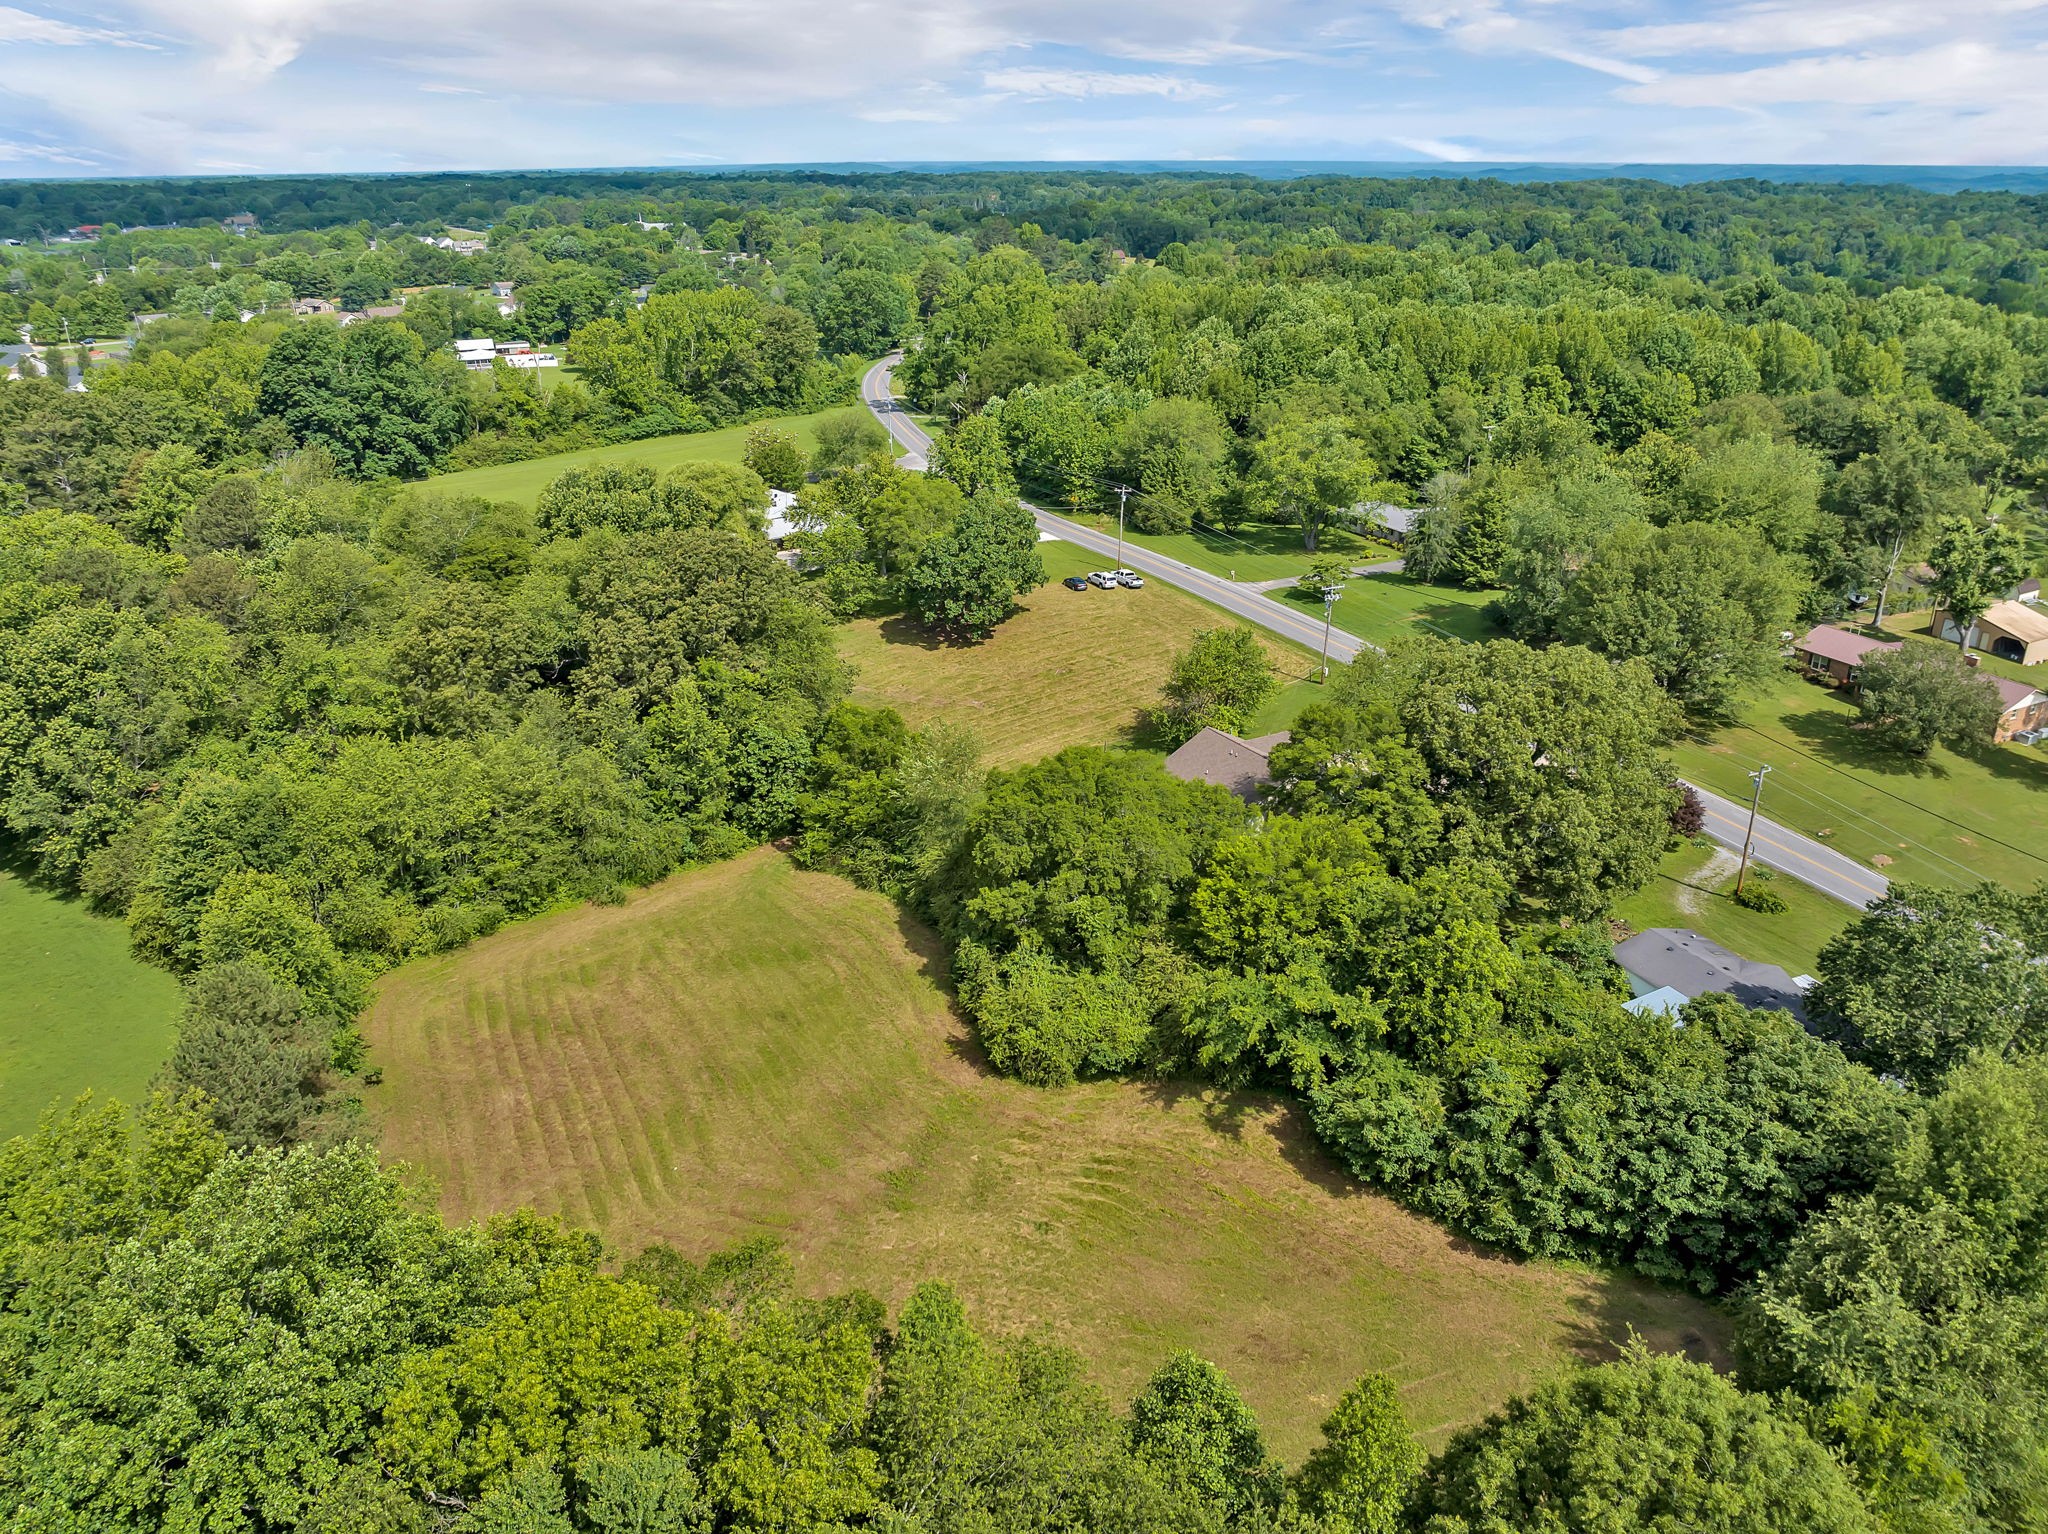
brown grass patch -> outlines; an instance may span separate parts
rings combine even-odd
[[[840,653],[857,667],[855,701],[894,708],[914,726],[942,717],[969,728],[981,742],[986,760],[1001,768],[1031,761],[1076,744],[1125,744],[1137,737],[1144,711],[1157,704],[1173,658],[1197,632],[1242,621],[1158,581],[1137,590],[1071,592],[1058,583],[1063,576],[1105,566],[1108,560],[1063,542],[1039,546],[1050,577],[987,641],[974,645],[940,645],[907,618],[854,620],[840,628]],[[1313,664],[1304,651],[1259,633],[1283,683],[1306,675]]]

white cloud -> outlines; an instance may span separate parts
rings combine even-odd
[[[1216,87],[1187,78],[1167,75],[1034,67],[1016,67],[989,71],[982,76],[983,86],[1000,94],[1037,98],[1087,99],[1092,97],[1155,96],[1171,100],[1187,100],[1216,94]]]
[[[1451,162],[1467,162],[1482,158],[1479,153],[1465,146],[1444,139],[1397,136],[1391,141],[1429,159]]]
[[[1674,23],[1634,25],[1601,33],[1601,44],[1616,51],[1649,58],[1710,54],[1780,54],[1872,48],[1886,41],[1952,34],[1958,30],[2039,9],[2047,0],[1980,0],[1975,4],[1929,4],[1922,0],[1802,0],[1796,4],[1773,3],[1740,5],[1721,15]]]
[[[1934,105],[1979,110],[2038,102],[2042,80],[2048,77],[2048,59],[2038,47],[2020,52],[2001,51],[1977,42],[1963,41],[1901,54],[1842,54],[1794,59],[1747,70],[1669,75],[1622,91],[1625,100],[1660,106],[1757,108],[1810,103],[1893,109]]]
[[[1546,56],[1589,70],[1610,75],[1639,84],[1645,84],[1660,78],[1660,71],[1623,60],[1619,60],[1564,47],[1548,47],[1541,50]]]
[[[86,27],[27,12],[11,6],[0,6],[0,43],[23,43],[73,47],[99,45],[133,48],[152,48],[152,44],[114,30]]]
[[[85,167],[97,167],[105,163],[89,151],[68,146],[0,139],[0,162],[41,163]]]
[[[544,0],[0,0],[0,43],[48,43],[0,86],[0,134],[8,166],[63,165],[39,137],[94,144],[106,167],[170,172],[212,162],[290,170],[1013,157],[1019,137],[1064,157],[1378,158],[1405,152],[1449,160],[2046,160],[2048,0],[1122,0],[610,0],[575,6]]]

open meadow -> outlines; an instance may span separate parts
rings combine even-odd
[[[1937,745],[1924,761],[1873,748],[1855,727],[1857,708],[1841,694],[1788,672],[1774,675],[1729,724],[1676,744],[1671,753],[1681,776],[1746,804],[1752,791],[1748,773],[1760,763],[1770,764],[1761,813],[1880,869],[1893,879],[1953,886],[1989,880],[2026,889],[2048,878],[2048,752],[2027,745],[1985,745],[1963,755]]]
[[[816,448],[814,427],[821,414],[786,417],[713,431],[669,435],[563,453],[516,463],[495,465],[435,476],[428,483],[434,491],[532,505],[547,484],[566,470],[606,462],[644,462],[662,471],[683,462],[710,461],[740,463],[749,433],[763,424],[794,433],[804,454]]]
[[[127,929],[121,922],[93,914],[81,904],[39,890],[0,866],[0,1057],[0,1140],[29,1131],[44,1110],[88,1090],[135,1105],[143,1101],[150,1079],[168,1055],[179,1004],[178,985],[169,974],[141,963],[130,954]]]
[[[1112,1081],[1048,1093],[988,1073],[945,994],[936,939],[887,900],[759,849],[731,862],[676,876],[614,907],[586,906],[528,922],[386,976],[365,1025],[384,1082],[368,1091],[388,1159],[417,1163],[438,1179],[444,1213],[462,1219],[529,1204],[601,1230],[622,1255],[661,1239],[695,1256],[761,1232],[784,1238],[810,1291],[861,1286],[894,1303],[927,1278],[954,1281],[975,1315],[1000,1330],[1041,1329],[1078,1349],[1111,1393],[1125,1398],[1172,1347],[1191,1346],[1229,1370],[1285,1455],[1298,1458],[1342,1388],[1366,1369],[1391,1373],[1411,1419],[1433,1445],[1571,1357],[1605,1355],[1634,1327],[1655,1345],[1721,1357],[1726,1327],[1717,1311],[1635,1279],[1504,1258],[1475,1248],[1359,1185],[1321,1153],[1296,1110],[1272,1095]]]
[[[913,621],[899,617],[855,620],[838,629],[841,654],[856,666],[855,701],[895,708],[914,726],[942,716],[973,730],[991,764],[1006,767],[1041,758],[1073,744],[1143,744],[1142,714],[1157,703],[1174,654],[1202,630],[1242,621],[1156,580],[1141,590],[1072,592],[1059,584],[1062,577],[1104,566],[1103,557],[1062,541],[1038,546],[1049,576],[1047,584],[1019,600],[1022,608],[980,645],[948,645],[932,638]],[[1317,666],[1309,652],[1261,632],[1258,636],[1275,664],[1283,689],[1257,723],[1262,730],[1280,729],[1314,695],[1314,685],[1299,685]]]

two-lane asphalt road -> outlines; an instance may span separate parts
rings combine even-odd
[[[1756,861],[1862,910],[1888,893],[1888,878],[1819,842],[1760,816],[1756,823],[1752,854]],[[1749,814],[1748,807],[1691,784],[1706,809],[1705,829],[1709,837],[1740,852]]]
[[[1321,623],[1246,584],[1233,582],[1127,542],[1122,549],[1123,565],[1189,592],[1252,623],[1321,654],[1326,634]],[[1760,816],[1756,823],[1752,852],[1756,860],[1860,910],[1887,892],[1887,878],[1813,839]],[[862,382],[863,401],[905,451],[899,460],[906,469],[925,469],[933,441],[892,393],[891,372],[901,353],[894,353],[870,367]],[[1748,819],[1748,808],[1692,784],[1706,807],[1705,830],[1714,840],[1740,851]],[[1116,538],[1027,504],[1044,532],[1114,560],[1118,554]],[[1328,653],[1332,660],[1349,663],[1363,648],[1377,648],[1356,636],[1334,627],[1328,631]]]
[[[1261,594],[1256,588],[1225,579],[1128,542],[1122,545],[1123,566],[1184,589],[1244,619],[1321,653],[1324,637],[1323,624]],[[890,374],[901,353],[894,353],[870,367],[861,384],[865,404],[904,450],[899,462],[904,468],[921,469],[927,465],[932,439],[892,394]],[[1118,550],[1117,538],[1026,503],[1043,532],[1105,556],[1105,565],[1113,568]],[[1335,627],[1328,634],[1331,659],[1348,663],[1366,643]]]
[[[922,471],[927,467],[932,440],[894,396],[891,383],[893,368],[903,355],[895,351],[873,365],[863,377],[861,385],[863,402],[903,450],[898,460],[904,469]]]

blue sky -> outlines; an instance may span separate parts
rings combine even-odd
[[[2048,0],[1367,0],[1345,5],[1262,0],[523,0],[0,0],[0,177],[167,172],[388,170],[892,159],[1297,159],[2048,164]]]

